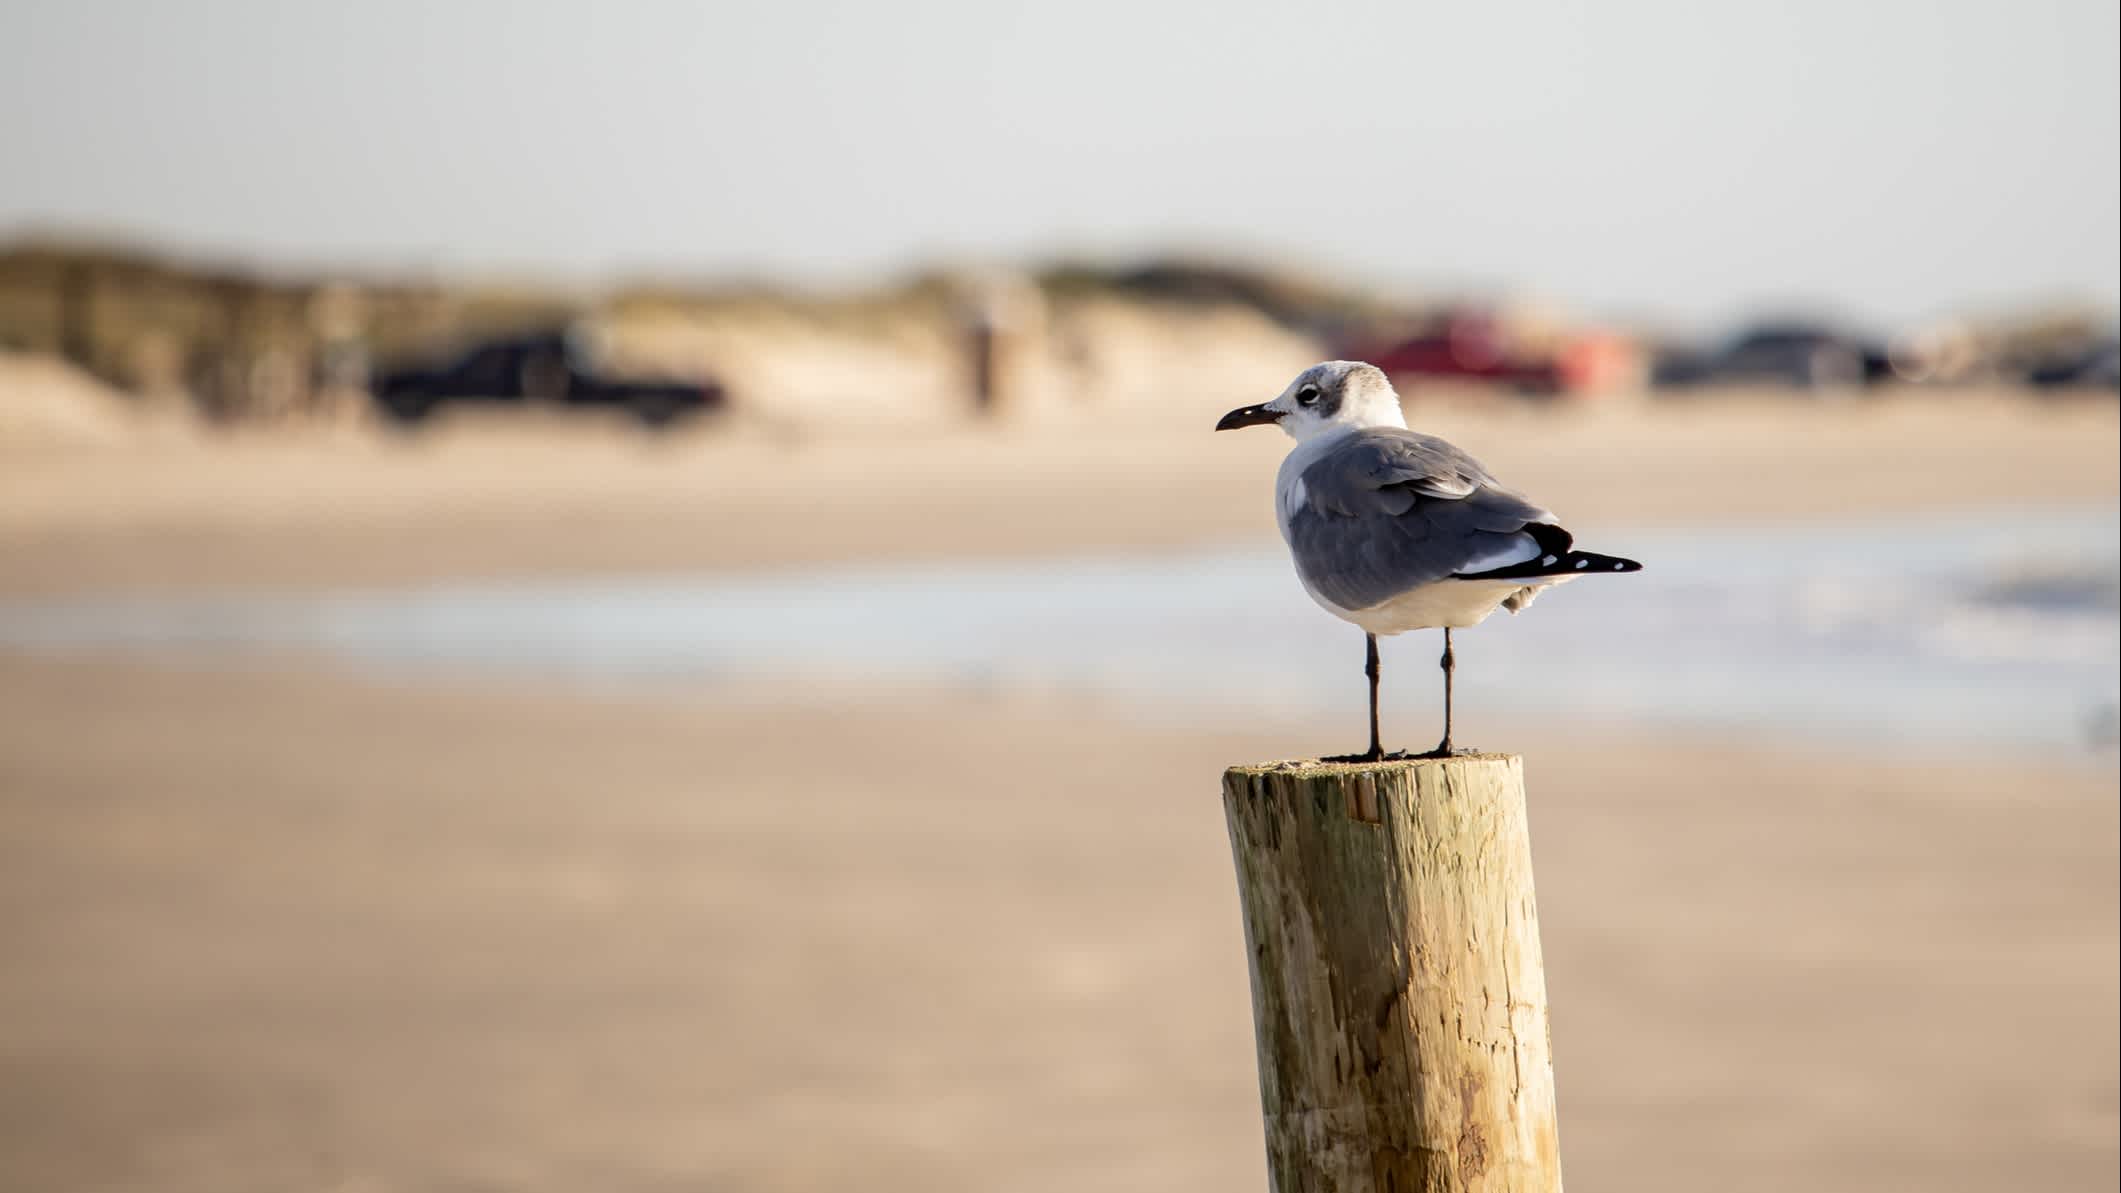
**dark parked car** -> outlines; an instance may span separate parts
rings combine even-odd
[[[2109,338],[2062,358],[2048,361],[2026,370],[2025,378],[2031,385],[2044,389],[2094,389],[2121,390],[2121,341]]]
[[[1661,356],[1653,370],[1653,384],[1668,387],[1719,384],[1750,385],[1778,385],[1807,390],[1828,390],[1857,387],[1891,378],[1894,372],[1885,347],[1820,326],[1797,324],[1770,324],[1744,331],[1721,347],[1706,353],[1682,351]]]
[[[484,342],[445,364],[383,372],[373,383],[374,398],[391,417],[406,422],[419,421],[447,402],[538,402],[576,406],[615,407],[628,411],[646,425],[659,426],[723,405],[724,395],[719,386],[667,381],[630,380],[605,375],[586,360],[566,332],[552,331]]]

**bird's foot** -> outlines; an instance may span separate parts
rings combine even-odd
[[[1339,764],[1357,764],[1414,760],[1430,756],[1413,754],[1406,751],[1384,751],[1380,749],[1362,753],[1321,757],[1320,762]]]
[[[1434,749],[1420,754],[1406,755],[1407,758],[1418,760],[1434,760],[1473,755],[1478,752],[1465,748],[1454,748],[1449,740],[1445,739]]]

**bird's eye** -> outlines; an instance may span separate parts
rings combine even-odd
[[[1316,403],[1320,395],[1320,390],[1315,385],[1307,385],[1298,390],[1296,397],[1298,403],[1305,406],[1309,406]]]

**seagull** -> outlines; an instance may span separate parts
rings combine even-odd
[[[1546,588],[1586,575],[1640,571],[1637,561],[1572,549],[1573,538],[1550,512],[1500,484],[1479,462],[1446,440],[1407,429],[1399,399],[1383,371],[1365,362],[1329,361],[1307,368],[1273,401],[1232,410],[1218,421],[1216,431],[1273,423],[1296,441],[1276,476],[1276,518],[1304,588],[1321,608],[1365,631],[1369,708],[1369,747],[1353,761],[1383,761],[1378,719],[1379,635],[1443,628],[1444,730],[1440,744],[1421,758],[1452,756],[1452,630],[1477,625],[1499,607],[1520,613]]]

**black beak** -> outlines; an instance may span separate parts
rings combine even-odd
[[[1251,426],[1277,423],[1283,416],[1283,412],[1271,409],[1265,405],[1255,405],[1236,409],[1223,416],[1216,425],[1215,431],[1223,431]]]

